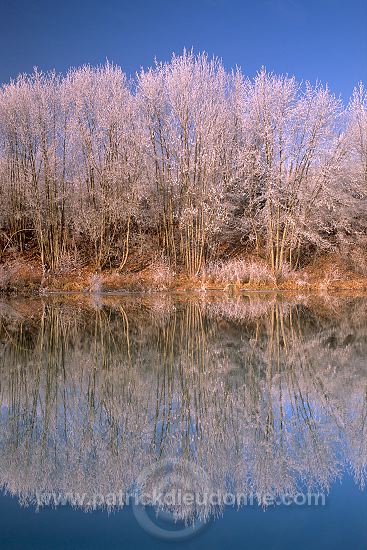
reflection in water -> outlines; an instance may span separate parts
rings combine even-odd
[[[345,469],[350,469],[357,485],[364,487],[367,470],[367,322],[366,298],[302,299],[295,300],[255,294],[236,298],[213,297],[180,299],[167,296],[117,299],[99,298],[93,301],[49,299],[5,301],[0,305],[1,372],[0,485],[23,503],[39,505],[39,494],[61,494],[76,507],[123,506],[130,491],[148,494],[155,488],[193,489],[201,494],[208,490],[221,494],[255,495],[262,503],[262,495],[276,496],[304,491],[327,491]],[[202,501],[164,503],[175,519],[206,519],[221,512],[221,504]],[[116,495],[102,502],[96,495]]]

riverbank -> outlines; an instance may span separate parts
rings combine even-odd
[[[130,293],[134,292],[187,291],[225,291],[231,294],[247,290],[278,291],[367,291],[367,276],[357,273],[341,263],[338,256],[329,256],[318,259],[302,269],[295,271],[286,271],[275,277],[266,263],[255,258],[239,258],[211,266],[197,277],[189,277],[182,273],[175,273],[166,265],[156,262],[138,271],[119,272],[115,269],[96,272],[90,265],[77,268],[67,267],[56,272],[44,274],[38,259],[24,257],[10,260],[0,266],[0,293],[5,294],[18,294],[29,295],[59,292],[103,293],[116,292]]]

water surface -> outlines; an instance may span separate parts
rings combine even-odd
[[[106,296],[4,300],[0,303],[1,370],[0,383],[1,414],[0,425],[0,549],[234,548],[268,549],[367,549],[367,495],[364,489],[367,470],[367,297],[306,296],[293,297],[270,294],[250,294],[232,298],[214,294],[188,297],[164,295],[119,298]]]

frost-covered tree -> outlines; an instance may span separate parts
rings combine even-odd
[[[22,250],[24,241],[24,233],[34,231],[43,267],[54,269],[59,263],[66,246],[66,200],[68,192],[68,164],[70,160],[69,137],[69,114],[60,89],[60,77],[52,73],[45,75],[36,70],[32,76],[21,76],[15,81],[3,86],[1,96],[1,131],[3,142],[4,167],[2,193],[4,202],[3,223],[8,231],[8,240],[15,236]]]
[[[277,272],[282,269],[283,263],[288,262],[292,267],[299,264],[299,256],[303,246],[309,244],[321,246],[326,237],[328,226],[327,210],[331,207],[334,198],[332,182],[340,158],[340,148],[337,125],[342,106],[327,89],[307,83],[302,87],[292,78],[270,74],[264,69],[251,81],[237,74],[236,104],[238,126],[240,130],[237,170],[238,169],[237,183],[232,192],[232,199],[238,210],[236,217],[251,240],[256,244],[256,248],[265,247],[273,270]],[[241,211],[243,220],[238,216]]]
[[[226,214],[223,201],[225,188],[224,165],[223,161],[231,130],[227,99],[228,87],[228,77],[218,59],[209,60],[205,54],[196,56],[185,52],[182,56],[173,58],[170,63],[158,64],[155,68],[140,73],[138,83],[138,99],[142,107],[147,133],[150,139],[148,154],[149,162],[148,175],[156,190],[154,196],[156,206],[158,230],[163,249],[174,266],[183,264],[191,275],[198,273],[205,260],[216,248],[216,236],[220,229]]]
[[[73,134],[72,155],[74,181],[73,222],[74,230],[80,241],[84,237],[92,245],[94,252],[94,263],[97,268],[102,268],[114,261],[121,268],[125,265],[129,251],[131,227],[137,216],[137,210],[142,193],[143,142],[139,122],[139,115],[136,111],[136,101],[130,91],[130,87],[121,69],[107,63],[105,66],[95,69],[87,66],[70,72],[63,83],[63,92],[72,110],[72,130]]]

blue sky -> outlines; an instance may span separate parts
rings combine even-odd
[[[327,82],[335,93],[347,100],[355,84],[361,80],[367,83],[367,0],[143,0],[66,0],[57,2],[50,0],[0,0],[0,81],[4,82],[22,72],[30,72],[35,65],[44,71],[53,68],[64,73],[68,67],[87,63],[94,64],[103,63],[107,58],[120,65],[129,74],[133,74],[142,66],[150,66],[155,56],[160,60],[168,60],[173,52],[181,52],[184,47],[220,56],[227,68],[240,65],[245,73],[251,76],[263,65],[276,72],[294,74],[299,78]]]

